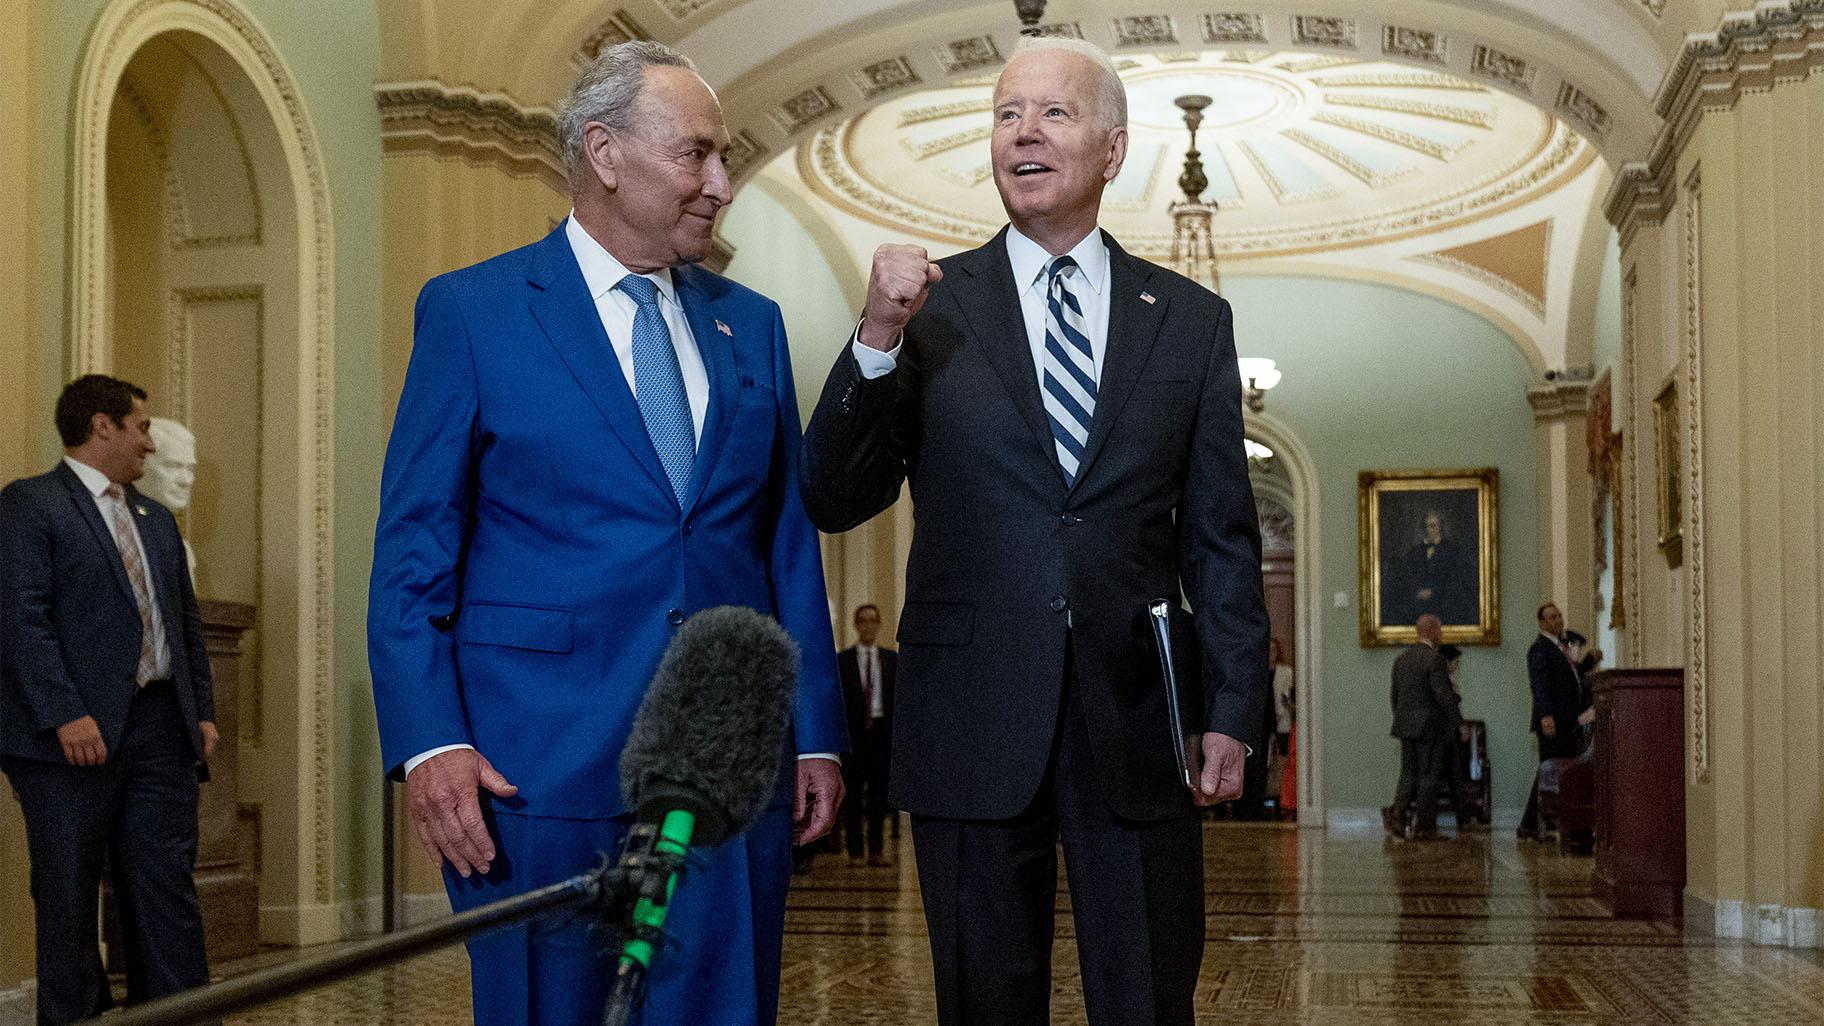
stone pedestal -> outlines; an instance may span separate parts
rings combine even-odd
[[[239,801],[238,742],[238,711],[242,680],[242,636],[254,624],[254,606],[239,603],[204,601],[198,603],[214,681],[214,699],[220,740],[209,763],[210,779],[201,788],[199,815],[199,844],[195,878],[204,925],[209,960],[212,966],[256,953],[259,941],[259,900],[254,856],[257,836]],[[104,882],[105,933],[111,971],[124,972],[118,922],[111,892]]]

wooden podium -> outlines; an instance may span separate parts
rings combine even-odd
[[[1616,916],[1682,917],[1682,894],[1686,882],[1683,669],[1613,669],[1592,674],[1595,720],[1596,804],[1594,886],[1598,896],[1609,902]]]
[[[259,907],[257,881],[251,859],[255,843],[251,825],[242,814],[239,798],[238,745],[240,736],[238,714],[242,677],[242,636],[255,623],[253,605],[203,600],[198,603],[214,682],[214,703],[220,740],[209,763],[210,780],[201,787],[199,814],[199,844],[195,876],[210,965],[255,954],[259,941]],[[122,972],[120,933],[112,892],[104,880],[103,899],[110,971]]]

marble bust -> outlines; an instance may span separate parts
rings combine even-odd
[[[150,420],[149,433],[157,449],[145,461],[143,478],[135,485],[141,492],[176,513],[186,510],[191,500],[197,463],[195,439],[194,434],[180,422],[164,418],[155,417]],[[186,538],[185,547],[190,571],[194,579],[196,566],[194,550]]]

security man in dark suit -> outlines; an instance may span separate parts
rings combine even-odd
[[[125,941],[129,1003],[151,999],[208,982],[203,931],[192,873],[198,844],[199,780],[217,741],[210,669],[182,541],[171,512],[133,489],[153,446],[143,390],[112,377],[88,374],[65,386],[54,415],[65,449],[64,460],[47,474],[12,482],[0,494],[0,764],[24,810],[36,918],[37,1008],[40,1026],[72,1022],[98,1014],[113,1004],[96,937],[98,892],[104,859],[111,871]]]
[[[1437,801],[1444,785],[1445,759],[1452,736],[1463,732],[1458,695],[1452,687],[1445,658],[1440,654],[1441,622],[1435,614],[1425,614],[1415,623],[1419,641],[1403,651],[1394,664],[1392,675],[1393,736],[1401,741],[1400,775],[1393,804],[1382,812],[1387,831],[1409,839],[1436,838]]]
[[[852,529],[891,505],[908,482],[917,512],[907,569],[894,726],[892,804],[911,813],[920,886],[930,933],[940,1026],[1038,1026],[1049,1021],[1058,843],[1063,847],[1089,1024],[1190,1024],[1203,944],[1201,828],[1196,806],[1239,797],[1246,746],[1263,744],[1263,711],[1271,696],[1258,523],[1245,460],[1239,377],[1229,304],[1203,286],[1129,254],[1097,226],[1102,189],[1118,174],[1127,150],[1125,87],[1107,55],[1079,40],[1025,39],[1002,71],[993,95],[991,163],[1010,225],[984,246],[932,264],[919,246],[885,245],[875,253],[863,319],[834,365],[806,435],[801,487],[810,519],[826,532]],[[1165,688],[1147,626],[1148,601],[1183,594],[1196,614],[1179,667],[1192,743],[1204,766],[1189,788],[1180,781]]]
[[[887,797],[891,751],[892,714],[897,673],[897,652],[877,645],[881,624],[880,608],[871,603],[858,607],[853,617],[859,643],[838,653],[838,664],[844,695],[852,750],[843,767],[846,796],[844,807],[846,846],[852,864],[860,862],[864,849],[863,823],[866,819],[865,849],[868,866],[884,866],[892,863],[884,851],[886,818],[892,811]]]
[[[1540,633],[1527,652],[1528,674],[1532,698],[1532,729],[1536,736],[1539,760],[1576,757],[1579,753],[1579,727],[1593,721],[1594,714],[1578,668],[1564,644],[1564,616],[1553,602],[1547,602],[1540,607],[1537,614]],[[1521,823],[1515,835],[1521,840],[1536,839],[1538,835],[1538,783],[1535,775]]]

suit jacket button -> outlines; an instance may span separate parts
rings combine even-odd
[[[667,620],[673,627],[680,626],[684,623],[686,618],[684,613],[675,607],[667,612]]]
[[[1061,613],[1067,608],[1068,604],[1067,600],[1062,596],[1054,596],[1051,600],[1050,605],[1051,611]]]

